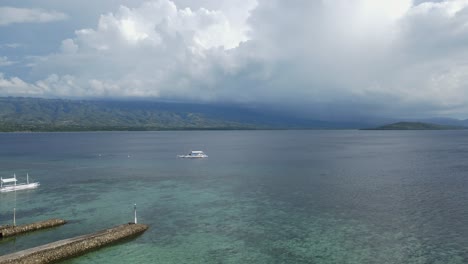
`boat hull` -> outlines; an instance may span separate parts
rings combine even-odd
[[[205,158],[209,156],[205,155],[199,155],[195,156],[189,155],[178,155],[179,158],[193,158],[191,159],[196,158]]]
[[[0,187],[0,192],[9,192],[22,190],[33,189],[37,188],[40,185],[37,181],[36,183],[22,184],[13,185],[9,186],[3,186],[1,189]]]

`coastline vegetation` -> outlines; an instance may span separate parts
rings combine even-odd
[[[396,122],[398,123],[394,123],[381,126],[373,128],[368,128],[363,130],[453,130],[468,129],[467,127],[460,126],[444,125],[420,122]]]
[[[263,129],[269,126],[234,117],[231,109],[219,107],[211,108],[202,105],[147,102],[90,101],[78,100],[48,99],[34,98],[0,97],[0,132],[47,132],[86,131],[146,131],[169,130],[192,130]]]

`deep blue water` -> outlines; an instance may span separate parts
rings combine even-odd
[[[28,172],[32,179],[40,181],[41,187],[36,190],[0,194],[0,224],[11,223],[13,207],[17,207],[17,224],[55,217],[71,220],[69,224],[58,228],[0,241],[0,255],[57,240],[91,232],[131,221],[135,202],[138,206],[139,222],[149,224],[151,229],[138,238],[70,260],[64,263],[350,263],[468,263],[468,131],[359,131],[345,130],[341,131],[223,131],[68,133],[0,133],[0,175],[7,178],[15,172],[21,181]],[[175,155],[198,149],[206,151],[210,158],[197,160],[177,159]]]

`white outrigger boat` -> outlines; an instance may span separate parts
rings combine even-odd
[[[191,151],[189,154],[185,155],[178,155],[179,158],[207,158],[208,156],[202,151]]]
[[[0,192],[8,192],[20,190],[33,189],[37,188],[40,184],[37,182],[29,183],[29,176],[27,173],[27,183],[25,183],[17,184],[17,181],[15,173],[13,178],[1,178],[0,176]],[[9,184],[4,184],[4,183],[8,183]]]

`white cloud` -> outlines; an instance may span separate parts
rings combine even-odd
[[[10,61],[6,56],[0,56],[0,67],[4,66],[8,66],[11,65],[15,63],[14,61]]]
[[[60,12],[40,9],[36,8],[31,9],[31,8],[2,7],[1,7],[0,8],[0,26],[4,26],[16,23],[42,23],[63,20],[67,19],[69,17],[65,14]]]
[[[226,71],[235,67],[234,60],[226,54],[248,40],[246,23],[232,22],[220,11],[201,8],[194,10],[188,8],[180,9],[170,0],[157,0],[147,2],[135,8],[121,6],[117,12],[101,15],[96,27],[77,30],[73,39],[63,39],[60,52],[38,60],[33,67],[33,74],[37,76],[47,75],[51,72],[61,75],[75,76],[80,85],[78,89],[73,90],[71,95],[81,96],[85,95],[92,96],[92,91],[96,91],[96,96],[171,97],[214,98],[216,91],[212,88],[216,81],[212,71],[221,61],[226,63]],[[247,1],[246,8],[251,8],[252,4]]]
[[[76,45],[72,39],[66,39],[62,41],[61,48],[62,53],[66,54],[75,53],[76,53],[78,49],[78,45]]]
[[[106,83],[96,80],[92,80],[87,83],[83,83],[73,76],[69,75],[58,76],[57,74],[52,74],[46,77],[45,79],[37,81],[33,83],[29,83],[18,77],[13,77],[9,78],[0,72],[0,93],[15,96],[28,96],[57,97],[67,98],[72,97],[108,96],[112,96],[115,89],[120,89],[118,86]],[[88,87],[85,90],[84,87]]]
[[[6,49],[4,48],[13,49],[19,48],[24,46],[23,44],[17,43],[8,43],[4,44],[0,44],[0,48]]]
[[[140,44],[145,43],[153,45],[160,45],[164,38],[180,36],[188,45],[196,45],[201,48],[223,47],[227,49],[236,47],[242,41],[246,41],[246,36],[241,33],[245,31],[242,29],[234,28],[224,14],[219,11],[211,11],[203,8],[193,11],[188,8],[182,9],[178,9],[174,2],[167,0],[158,0],[156,1],[146,2],[137,8],[129,8],[125,6],[121,6],[116,14],[110,13],[100,17],[97,29],[84,29],[77,31],[77,40],[82,41],[82,45],[86,45],[91,47],[97,43],[103,43],[115,40],[129,44]],[[110,42],[104,46],[112,46]]]
[[[24,81],[17,77],[8,78],[4,77],[4,73],[0,73],[0,91],[4,94],[22,96],[26,95],[33,96],[39,96],[43,95],[43,92],[34,85],[28,83]]]

